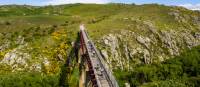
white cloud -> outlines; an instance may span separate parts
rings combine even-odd
[[[100,4],[107,3],[110,1],[108,0],[51,0],[46,2],[43,4],[50,5],[54,5],[65,4],[78,3],[95,3]]]
[[[184,5],[180,5],[178,6],[183,6],[183,7],[193,10],[200,10],[200,4],[182,4]]]

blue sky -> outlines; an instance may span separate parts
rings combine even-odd
[[[176,5],[183,6],[190,9],[200,9],[200,0],[0,0],[0,5],[9,4],[21,4],[36,5],[47,5],[51,4],[55,5],[60,4],[77,3],[107,3],[111,2],[122,3],[132,3],[141,4],[156,3],[168,5]]]
[[[114,0],[112,1],[119,2],[133,3],[141,4],[146,3],[157,3],[171,5],[175,5],[186,4],[190,4],[188,3],[193,4],[200,3],[200,0]]]

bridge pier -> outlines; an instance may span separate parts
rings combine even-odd
[[[86,80],[85,72],[86,70],[83,56],[82,56],[79,66],[80,74],[79,83],[79,87],[85,87],[85,78]]]

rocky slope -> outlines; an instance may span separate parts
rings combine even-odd
[[[136,32],[129,30],[122,30],[118,33],[111,33],[107,35],[104,35],[98,43],[100,44],[99,47],[101,51],[102,54],[110,65],[114,68],[118,68],[122,69],[133,70],[133,67],[137,65],[138,64],[145,64],[156,63],[164,61],[167,59],[171,58],[171,57],[179,55],[184,49],[189,48],[200,45],[200,28],[198,28],[196,32],[190,31],[193,29],[185,29],[185,28],[177,30],[172,30],[174,29],[168,30],[159,30],[155,28],[153,24],[149,21],[138,21],[136,22],[140,22],[144,25],[142,26],[137,26],[136,30],[139,30]],[[143,26],[146,26],[145,29]],[[198,21],[199,25],[200,21]]]
[[[119,68],[123,70],[133,70],[135,66],[143,64],[147,64],[163,62],[164,61],[175,56],[177,56],[185,50],[185,49],[194,47],[200,45],[200,15],[184,14],[182,13],[185,11],[189,11],[184,9],[170,8],[168,12],[163,15],[170,16],[173,21],[175,25],[176,26],[169,24],[171,23],[163,23],[161,27],[153,18],[152,20],[138,18],[133,15],[131,15],[126,17],[116,16],[119,17],[113,20],[114,21],[109,21],[109,22],[121,21],[121,23],[125,23],[123,27],[119,27],[119,28],[112,31],[111,27],[110,26],[106,29],[101,30],[106,33],[104,33],[100,38],[101,39],[95,39],[99,49],[100,49],[102,54],[113,69],[115,69]],[[161,15],[160,19],[164,19]],[[98,22],[96,27],[99,27]],[[118,26],[117,22],[116,22],[116,26]],[[96,31],[93,30],[91,33]],[[108,23],[108,25],[110,24],[112,23]],[[90,36],[94,36],[96,35],[92,35]],[[162,22],[161,20],[160,23]]]

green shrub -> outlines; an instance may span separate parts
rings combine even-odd
[[[124,86],[125,81],[126,82],[129,82],[131,85],[131,87],[139,86],[150,87],[184,87],[199,86],[200,80],[199,75],[200,77],[200,46],[198,46],[191,49],[189,49],[182,53],[181,55],[174,58],[170,58],[170,59],[160,64],[141,65],[137,66],[133,71],[126,72],[126,71],[117,70],[115,71],[115,75],[117,78],[120,85],[120,86]]]
[[[41,73],[33,73],[27,72],[25,73],[13,73],[1,74],[0,77],[0,87],[58,87],[58,77],[55,75],[41,75]]]

